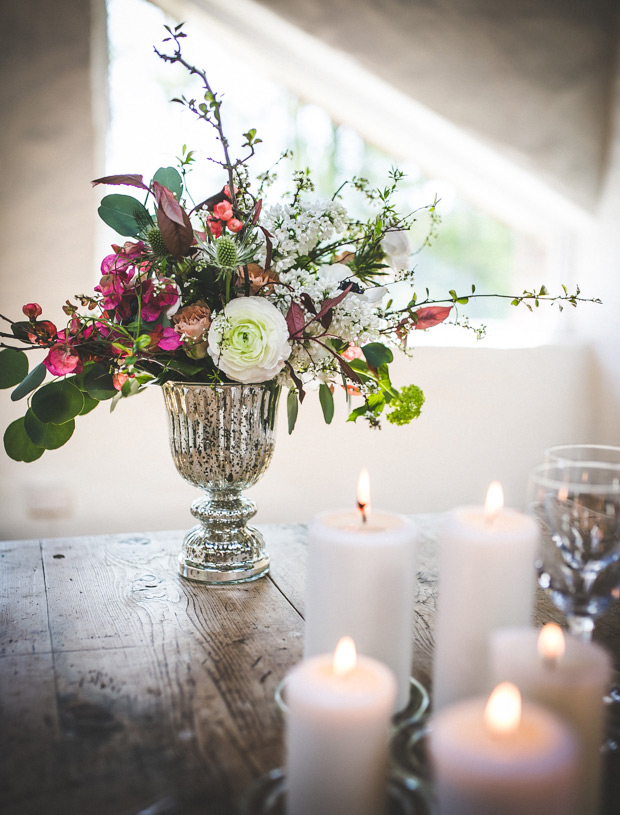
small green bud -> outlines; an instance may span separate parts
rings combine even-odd
[[[146,236],[153,252],[158,257],[166,257],[169,253],[160,232],[158,228],[153,227],[147,231]]]
[[[216,255],[217,263],[220,267],[227,268],[236,268],[239,264],[237,248],[234,241],[230,238],[226,236],[222,236],[216,240]]]

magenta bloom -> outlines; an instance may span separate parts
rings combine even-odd
[[[177,333],[174,328],[168,327],[163,329],[162,336],[157,344],[160,349],[167,351],[176,351],[182,344],[181,338]]]
[[[179,302],[179,291],[177,286],[171,279],[163,278],[151,279],[143,280],[141,295],[141,316],[145,321],[150,322],[157,320],[164,311],[169,317],[176,310],[175,307]]]
[[[117,245],[111,245],[115,251],[114,254],[107,255],[103,260],[101,266],[101,271],[103,275],[114,273],[124,272],[131,270],[128,279],[134,276],[134,268],[139,260],[146,251],[146,247],[142,241],[136,242],[127,241],[122,248]]]
[[[42,361],[46,368],[55,376],[62,376],[73,373],[80,373],[83,368],[83,363],[77,354],[73,353],[71,348],[65,344],[61,343],[53,346],[50,350],[47,357]]]

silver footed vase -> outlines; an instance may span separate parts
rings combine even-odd
[[[234,584],[255,580],[267,574],[269,567],[269,559],[262,534],[247,523],[256,513],[256,504],[242,494],[244,490],[256,484],[266,470],[272,458],[275,444],[275,425],[280,387],[274,384],[199,384],[180,382],[166,382],[162,387],[168,417],[171,452],[177,470],[186,481],[204,491],[205,495],[192,502],[191,512],[199,523],[186,534],[179,558],[179,571],[184,578],[209,584]]]

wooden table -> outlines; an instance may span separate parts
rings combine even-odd
[[[0,812],[9,815],[232,815],[251,782],[283,763],[283,718],[274,700],[275,687],[302,654],[306,533],[302,525],[262,526],[273,562],[270,577],[239,587],[213,588],[186,582],[175,573],[182,532],[0,543],[2,602],[0,633]],[[421,515],[422,542],[419,569],[414,675],[429,687],[437,578],[435,533],[438,517]],[[597,635],[612,651],[620,668],[620,609],[617,605],[597,624]],[[605,815],[620,812],[620,760],[608,761]],[[559,618],[545,598],[539,597],[538,622]]]

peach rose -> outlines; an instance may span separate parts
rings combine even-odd
[[[183,339],[184,350],[189,357],[196,359],[201,359],[205,357],[207,352],[207,334],[211,324],[211,310],[205,302],[201,300],[182,308],[173,316],[172,321],[175,330]]]

